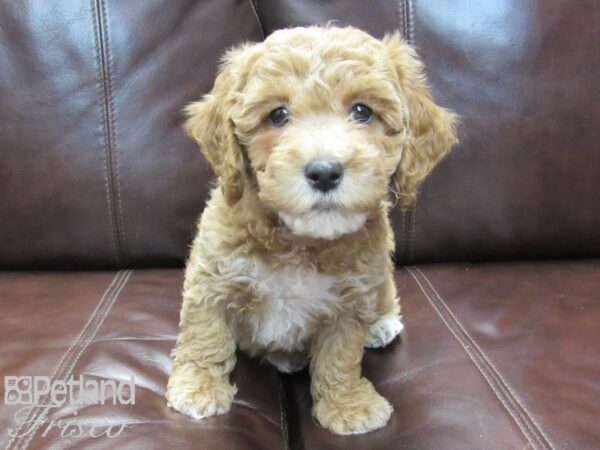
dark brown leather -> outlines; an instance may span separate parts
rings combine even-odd
[[[204,203],[211,171],[181,129],[181,107],[211,87],[217,58],[226,47],[248,39],[256,40],[280,27],[337,21],[358,26],[378,36],[398,28],[421,51],[437,101],[462,115],[461,143],[425,184],[417,207],[408,213],[394,212],[398,262],[596,256],[600,250],[600,189],[600,155],[595,131],[600,125],[599,96],[595,81],[598,65],[593,42],[600,18],[589,1],[550,0],[539,5],[531,0],[494,6],[382,0],[370,2],[258,1],[155,2],[97,0],[66,3],[52,0],[41,3],[3,2],[0,6],[0,234],[5,238],[0,253],[0,268],[83,268],[181,265],[194,230],[194,223]]]
[[[377,37],[382,37],[386,33],[400,29],[404,34],[405,28],[406,6],[403,1],[377,0],[351,2],[340,0],[321,1],[317,0],[255,0],[258,15],[263,31],[267,35],[278,29],[297,26],[326,25],[331,22],[336,25],[341,26],[350,25],[358,27]]]
[[[42,0],[0,4],[0,269],[117,268],[182,265],[213,174],[193,144],[181,131],[181,107],[212,87],[218,57],[225,48],[245,40],[259,40],[280,27],[336,22],[358,26],[379,37],[398,28],[421,51],[436,100],[461,114],[460,144],[425,183],[416,209],[394,213],[398,262],[596,257],[600,256],[600,157],[597,132],[600,125],[597,40],[600,11],[591,0],[561,0],[497,2],[286,0],[137,1],[133,0]],[[230,414],[197,422],[165,407],[164,393],[178,321],[182,272],[170,269],[109,272],[0,272],[0,379],[5,375],[87,376],[113,380],[136,377],[136,406],[62,407],[34,417],[41,424],[33,435],[9,442],[17,407],[0,404],[0,446],[15,450],[38,448],[381,449],[591,449],[600,447],[600,261],[437,265],[402,268],[396,275],[406,326],[402,339],[386,349],[366,352],[364,372],[396,407],[389,426],[364,436],[338,437],[318,427],[311,418],[307,373],[288,377],[241,355],[232,378],[240,389]],[[61,437],[56,427],[44,432],[51,421],[73,419],[128,427],[116,438]]]
[[[45,0],[41,2],[0,2],[0,237],[0,268],[85,268],[181,265],[194,231],[196,219],[203,206],[212,175],[194,145],[181,130],[183,106],[211,88],[214,79],[216,63],[225,48],[245,40],[260,40],[261,33],[249,2],[233,0],[179,1],[92,0],[78,1]]]
[[[395,211],[394,222],[397,239],[397,259],[399,263],[463,260],[593,257],[600,255],[600,155],[597,131],[600,127],[600,90],[597,85],[600,60],[595,44],[600,27],[600,10],[592,0],[574,2],[566,0],[499,2],[396,1],[386,0],[360,2],[301,0],[257,0],[259,16],[267,34],[281,27],[326,23],[330,20],[363,28],[377,36],[398,28],[416,46],[425,62],[429,81],[438,102],[455,110],[462,118],[459,135],[461,143],[424,184],[421,195],[414,209],[405,214]]]
[[[597,419],[600,415],[600,299],[600,261],[583,262],[468,265],[411,267],[399,271],[396,276],[406,328],[400,341],[385,349],[366,352],[363,372],[393,404],[395,411],[389,425],[365,436],[338,437],[318,427],[310,416],[310,398],[306,373],[287,378],[286,385],[294,413],[291,417],[290,440],[302,449],[364,449],[373,450],[397,448],[432,449],[598,449],[600,433]]]
[[[406,328],[400,340],[383,350],[366,351],[364,373],[393,404],[396,411],[387,427],[363,436],[340,437],[318,427],[311,417],[307,374],[280,377],[274,370],[240,355],[232,378],[240,390],[230,414],[197,422],[165,407],[164,390],[170,366],[169,353],[176,337],[182,276],[180,270],[152,270],[90,273],[7,273],[0,275],[0,298],[4,307],[0,320],[0,375],[53,375],[64,380],[71,375],[120,380],[136,377],[136,405],[77,406],[52,409],[28,444],[25,438],[10,443],[9,449],[85,447],[118,448],[336,449],[387,449],[392,448],[445,449],[552,449],[595,449],[599,441],[600,389],[600,261],[579,262],[421,266],[399,270],[396,276]],[[48,423],[57,419],[128,425],[117,438],[61,437],[57,428],[44,433]],[[0,442],[6,447],[17,406],[0,406]]]
[[[180,270],[136,271],[85,273],[0,273],[0,298],[3,304],[0,319],[0,381],[5,376],[56,375],[56,379],[84,376],[88,379],[136,380],[135,405],[66,406],[51,409],[45,419],[40,425],[35,433],[26,433],[30,428],[24,428],[17,434],[25,436],[10,442],[8,449],[89,448],[152,448],[279,449],[286,449],[286,423],[282,400],[281,382],[275,370],[240,355],[232,380],[239,389],[234,405],[228,415],[197,421],[167,408],[164,393],[171,362],[169,354],[175,343],[179,315],[182,274]],[[97,433],[104,431],[103,424],[115,425],[128,424],[117,437],[89,438],[87,427],[82,437],[62,437],[58,426],[48,428],[51,422],[58,419],[99,425]],[[4,449],[9,441],[8,429],[18,429],[14,416],[19,407],[4,405],[4,383],[2,383],[0,415],[0,444]]]

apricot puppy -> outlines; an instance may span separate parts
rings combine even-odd
[[[277,31],[260,44],[245,44],[226,53],[212,92],[187,107],[186,131],[196,140],[219,179],[201,218],[186,269],[180,327],[166,396],[171,407],[196,419],[228,412],[237,388],[229,383],[237,347],[276,366],[282,372],[295,372],[310,363],[313,414],[320,424],[338,434],[364,433],[385,426],[392,412],[392,407],[360,373],[364,347],[381,347],[389,343],[402,329],[390,255],[395,245],[388,217],[391,196],[403,208],[413,203],[419,185],[455,142],[454,115],[434,103],[424,81],[423,67],[414,50],[395,33],[380,41],[355,28],[313,27]]]

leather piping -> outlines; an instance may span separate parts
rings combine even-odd
[[[77,363],[96,335],[132,274],[133,270],[119,271],[105,291],[84,327],[73,343],[59,361],[51,377],[52,381],[60,379],[66,381],[72,374]],[[13,434],[14,437],[9,440],[6,446],[6,450],[25,450],[31,442],[39,427],[43,424],[49,408],[42,408],[50,402],[50,395],[46,395],[41,400],[38,407],[32,408],[30,413]],[[25,423],[32,429],[26,435],[21,436]]]
[[[104,147],[106,192],[109,217],[112,234],[112,242],[116,266],[121,268],[126,264],[128,257],[127,245],[124,231],[122,206],[120,190],[119,167],[115,127],[115,118],[111,69],[112,63],[108,30],[106,4],[104,0],[91,0],[91,5],[93,20],[100,96],[102,101],[102,120],[104,136]]]
[[[413,206],[407,210],[401,212],[401,233],[397,250],[396,261],[401,264],[407,264],[413,261],[413,251],[415,236],[416,206]],[[414,9],[413,0],[400,0],[398,3],[398,11],[399,27],[402,35],[409,44],[414,45],[414,18],[413,11]]]
[[[539,425],[518,398],[500,373],[459,321],[433,286],[429,280],[417,266],[404,267],[416,282],[432,307],[445,325],[467,354],[479,371],[495,395],[515,422],[533,449],[554,450],[553,446]]]
[[[259,26],[263,40],[266,38],[265,30],[261,21],[260,17],[258,13],[258,9],[257,7],[256,0],[249,0],[249,3]]]

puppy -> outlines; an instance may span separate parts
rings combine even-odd
[[[424,81],[423,67],[414,50],[396,34],[378,40],[355,28],[313,27],[276,31],[262,43],[243,45],[226,53],[212,92],[188,106],[186,127],[219,178],[201,218],[185,274],[180,330],[173,356],[173,367],[166,394],[169,406],[196,419],[228,412],[237,389],[228,382],[236,360],[236,347],[273,365],[283,372],[297,371],[309,363],[314,416],[321,425],[338,434],[364,433],[384,426],[392,414],[392,407],[360,373],[364,347],[381,347],[392,341],[402,328],[390,254],[395,246],[388,216],[392,196],[402,208],[413,203],[419,185],[455,142],[454,115],[434,103]]]

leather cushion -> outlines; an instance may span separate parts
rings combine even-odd
[[[51,0],[40,2],[0,2],[0,223],[0,236],[4,237],[0,252],[0,269],[112,268],[180,266],[187,255],[187,245],[193,237],[197,218],[204,204],[213,175],[193,142],[184,135],[182,108],[212,88],[218,60],[225,48],[246,40],[260,40],[262,36],[250,4],[235,0],[180,1],[92,0]]]
[[[400,340],[381,350],[366,351],[362,371],[392,403],[395,411],[388,425],[382,429],[363,436],[338,437],[317,426],[310,415],[310,397],[306,373],[285,378],[291,409],[290,442],[299,443],[297,448],[385,450],[391,448],[440,449],[489,448],[596,448],[600,439],[597,418],[600,414],[600,306],[600,261],[585,262],[414,266],[398,271],[396,275],[405,327]]]
[[[118,438],[63,438],[53,428],[44,437],[41,425],[25,449],[90,445],[118,448],[191,448],[201,444],[211,448],[375,449],[400,448],[438,449],[485,448],[594,448],[600,439],[596,420],[600,412],[600,350],[596,343],[600,340],[600,261],[547,263],[434,265],[397,271],[396,278],[406,327],[400,339],[386,349],[366,351],[363,372],[394,405],[395,411],[387,427],[362,436],[338,437],[317,426],[311,416],[307,373],[282,377],[273,370],[241,355],[232,378],[240,390],[230,414],[198,422],[166,408],[164,393],[177,329],[182,273],[178,270],[155,270],[91,273],[0,273],[0,295],[4,310],[0,318],[0,375],[84,375],[101,379],[127,379],[133,373],[136,383],[136,406],[94,406],[64,407],[51,411],[47,419],[74,419],[129,425]],[[8,443],[7,429],[14,428],[15,406],[0,406],[0,442]],[[18,439],[9,448],[26,444]]]
[[[69,377],[102,380],[128,380],[133,375],[136,384],[134,405],[113,405],[109,402],[104,405],[67,405],[50,409],[46,415],[38,408],[28,424],[17,433],[21,437],[10,441],[8,429],[16,431],[15,414],[22,406],[2,404],[0,408],[0,442],[9,449],[84,448],[174,448],[225,448],[246,449],[267,448],[278,449],[286,447],[287,431],[281,382],[275,370],[240,355],[232,379],[239,391],[229,414],[198,421],[167,408],[164,394],[171,363],[169,354],[175,343],[179,315],[182,273],[179,269],[90,273],[0,273],[0,298],[4,309],[0,319],[0,375],[23,376],[43,375],[65,380]],[[98,425],[97,434],[111,426],[128,425],[117,437],[89,438],[87,427],[81,436],[63,437],[59,427],[49,425],[59,420]],[[35,431],[29,432],[33,424],[37,424]]]

